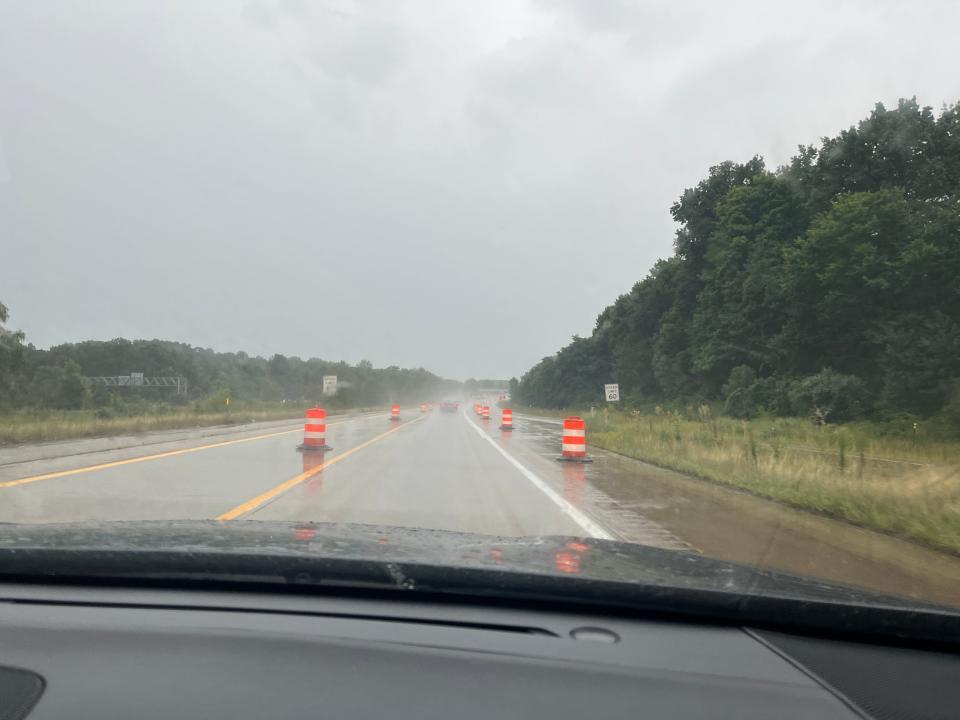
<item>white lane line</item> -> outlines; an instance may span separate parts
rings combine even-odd
[[[532,421],[546,424],[559,425],[563,424],[561,420],[555,420],[542,417],[538,416],[533,416],[522,414],[515,414],[514,417]]]
[[[464,409],[463,416],[470,426],[477,431],[480,436],[489,443],[512,465],[537,488],[541,491],[566,515],[584,530],[589,536],[600,539],[611,540],[615,538],[601,526],[557,493],[546,483],[507,452],[479,427],[467,414]]]

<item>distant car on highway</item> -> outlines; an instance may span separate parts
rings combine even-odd
[[[445,400],[440,403],[440,410],[443,412],[457,412],[459,408],[459,402],[454,400]]]

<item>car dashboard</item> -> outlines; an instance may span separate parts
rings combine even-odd
[[[955,718],[960,698],[960,660],[947,652],[798,635],[724,624],[694,623],[537,605],[529,607],[377,597],[164,588],[5,584],[0,600],[0,718],[7,720],[57,718],[262,718],[266,717],[405,718],[665,718],[723,717],[738,718]]]

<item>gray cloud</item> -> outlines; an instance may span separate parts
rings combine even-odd
[[[0,299],[12,310],[11,323],[40,345],[95,337],[164,337],[224,349],[425,366],[452,377],[515,375],[577,333],[587,334],[597,313],[672,249],[669,204],[715,162],[763,153],[771,164],[785,161],[795,147],[861,119],[875,103],[910,94],[933,106],[960,97],[952,49],[959,8],[946,2],[911,9],[892,2],[722,3],[558,2],[420,3],[278,0],[148,4],[109,0],[92,12],[81,3],[5,3],[0,11]]]
[[[344,76],[361,83],[381,85],[392,75],[400,70],[405,57],[405,40],[401,31],[390,23],[370,22],[351,27],[355,23],[347,22],[344,31],[347,36],[346,40],[338,43],[327,41],[317,47],[311,55],[313,62],[325,72],[333,76]]]

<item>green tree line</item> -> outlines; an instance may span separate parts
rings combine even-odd
[[[816,146],[802,146],[786,166],[770,171],[759,156],[744,163],[726,162],[711,168],[707,177],[683,193],[670,210],[678,225],[672,257],[658,261],[648,275],[601,313],[590,337],[580,337],[527,371],[515,392],[521,401],[546,408],[602,401],[602,383],[619,382],[627,403],[720,401],[728,414],[745,417],[761,412],[783,415],[815,414],[830,421],[899,414],[945,417],[960,428],[960,103],[943,108],[939,114],[908,99],[890,111],[879,103],[867,119]]]
[[[31,408],[67,409],[102,408],[119,412],[142,412],[158,405],[191,405],[200,410],[221,410],[228,396],[232,402],[290,402],[298,404],[320,402],[329,407],[373,406],[390,402],[410,403],[437,400],[447,394],[459,393],[462,384],[456,381],[445,380],[424,369],[376,368],[366,360],[355,365],[312,358],[306,360],[277,354],[267,358],[250,356],[243,352],[219,352],[178,342],[158,340],[134,340],[88,341],[40,349],[26,343],[22,333],[0,329],[0,410]],[[179,395],[171,388],[107,387],[90,383],[86,377],[127,375],[140,371],[146,376],[181,376],[187,379],[188,393]],[[338,376],[338,391],[335,397],[322,398],[324,375]],[[0,303],[0,323],[8,320],[8,310]]]

